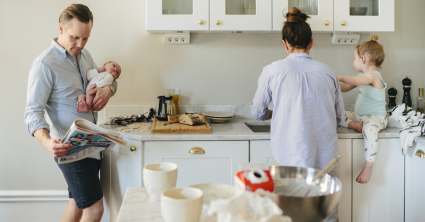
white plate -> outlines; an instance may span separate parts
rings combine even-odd
[[[207,116],[208,117],[216,117],[220,118],[233,117],[234,114],[233,113],[221,112],[204,112],[203,114]]]
[[[212,122],[220,123],[232,120],[233,118],[234,117],[226,118],[220,118],[212,117],[208,117],[208,119]]]

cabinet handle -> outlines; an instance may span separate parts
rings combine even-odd
[[[192,148],[189,150],[189,153],[194,154],[204,154],[205,152],[206,151],[202,148],[197,146]]]
[[[329,21],[325,21],[325,25],[327,26],[331,23]]]
[[[204,21],[203,20],[199,20],[199,24],[202,25],[204,24]]]
[[[130,149],[132,152],[136,151],[138,149],[134,146],[131,146]]]
[[[421,158],[425,158],[425,152],[419,149],[415,154],[417,156]]]
[[[344,22],[343,20],[341,23],[342,26],[345,26],[346,24],[345,20]]]
[[[220,25],[221,24],[220,20],[216,20],[215,24],[216,22],[216,25]]]

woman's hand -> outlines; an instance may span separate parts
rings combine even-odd
[[[96,94],[93,100],[93,104],[91,110],[96,112],[101,110],[105,107],[109,100],[112,95],[112,93],[109,85],[108,85],[101,88],[97,88],[91,92],[89,93],[92,95]]]

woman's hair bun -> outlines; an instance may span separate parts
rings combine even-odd
[[[294,7],[292,7],[288,13],[286,15],[287,22],[293,23],[304,22],[309,18],[311,18],[306,14],[301,12],[298,8]]]
[[[378,39],[379,38],[378,35],[374,34],[371,38],[371,40],[376,42]]]

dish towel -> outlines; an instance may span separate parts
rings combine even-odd
[[[407,150],[411,148],[413,145],[416,137],[423,136],[425,133],[425,114],[414,110],[410,107],[405,104],[400,104],[402,105],[398,105],[388,112],[388,127],[392,127],[403,128],[400,132],[400,139],[402,150],[402,154],[405,155],[407,154]]]

